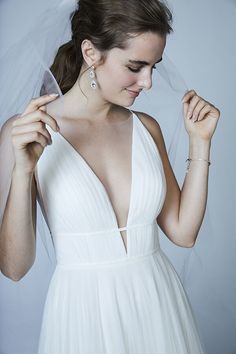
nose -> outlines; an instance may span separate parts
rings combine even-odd
[[[139,78],[138,83],[139,87],[140,87],[147,90],[151,89],[152,85],[152,73],[149,72],[149,70],[146,70],[146,71],[142,73],[142,74]]]

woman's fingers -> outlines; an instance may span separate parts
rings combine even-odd
[[[46,128],[44,123],[40,121],[39,122],[35,122],[30,124],[25,124],[17,126],[13,126],[12,129],[12,135],[23,134],[31,132],[38,132],[45,136],[48,142],[48,144],[51,144],[52,142],[51,136],[47,129]]]
[[[192,118],[193,113],[201,98],[197,95],[195,93],[195,95],[191,97],[187,111],[187,113],[186,118],[188,119]]]
[[[192,119],[193,121],[194,122],[202,120],[206,114],[207,113],[209,112],[211,107],[210,103],[205,100],[201,97],[197,95],[196,91],[192,90],[191,90],[185,94],[182,100],[182,101],[184,105],[184,116],[188,119]]]
[[[199,118],[199,114],[204,107],[205,107],[207,103],[203,100],[200,100],[195,107],[193,112],[192,114],[192,118],[195,123],[197,120],[201,120]]]
[[[52,94],[48,95],[44,95],[36,98],[31,99],[30,103],[27,106],[25,110],[21,115],[21,117],[22,117],[34,111],[39,109],[39,107],[45,105],[50,102],[54,100],[58,97],[58,94]]]
[[[188,91],[184,96],[183,95],[182,101],[184,108],[184,117],[188,117],[187,116],[189,112],[189,106],[191,99],[195,96],[196,92],[193,90]]]
[[[182,99],[182,103],[187,103],[196,93],[196,91],[195,90],[191,90],[187,92],[186,93],[183,97]]]
[[[42,122],[49,125],[53,130],[57,132],[59,130],[58,127],[56,120],[52,117],[43,111],[42,110],[38,110],[21,117],[23,116],[21,116],[14,121],[12,125],[13,127],[36,122]]]
[[[198,119],[198,121],[201,121],[211,110],[211,106],[210,104],[206,104],[202,110],[200,112]]]
[[[40,106],[39,109],[40,110],[44,111],[46,113],[47,112],[46,105],[42,105],[44,106]]]
[[[35,131],[32,132],[19,134],[17,134],[12,136],[12,140],[15,147],[16,145],[16,148],[22,148],[22,146],[26,147],[25,146],[31,143],[37,142],[38,143],[44,148],[48,145],[48,140],[44,135],[39,132]]]

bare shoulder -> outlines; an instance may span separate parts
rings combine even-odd
[[[151,129],[155,129],[160,130],[160,126],[156,119],[155,119],[147,113],[138,111],[134,111],[134,112],[140,119],[145,126],[147,126]]]
[[[161,153],[161,150],[162,152],[164,148],[165,150],[165,146],[163,137],[160,125],[159,125],[158,121],[148,114],[143,112],[134,111],[134,112],[138,117],[147,130],[148,130],[156,144]]]

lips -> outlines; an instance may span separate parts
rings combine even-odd
[[[127,89],[126,89],[130,96],[133,97],[137,97],[141,91],[135,91]]]

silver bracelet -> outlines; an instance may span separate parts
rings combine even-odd
[[[186,173],[188,173],[190,166],[190,165],[192,161],[203,161],[208,163],[208,167],[209,165],[210,167],[211,163],[209,160],[198,158],[200,159],[193,159],[189,158],[185,161],[188,162]]]

